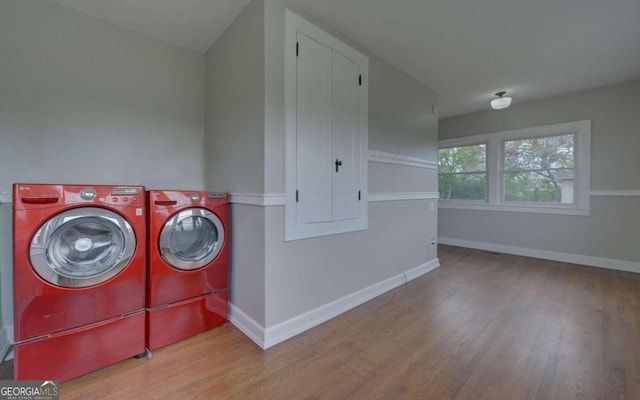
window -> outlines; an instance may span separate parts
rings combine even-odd
[[[439,182],[440,198],[445,199],[478,200],[486,200],[486,144],[477,144],[479,145],[464,146],[445,148],[439,150]]]
[[[505,211],[533,212],[557,214],[589,215],[590,177],[590,120],[574,122],[472,136],[440,141],[439,162],[439,173],[440,207]]]
[[[503,143],[504,189],[503,197],[506,202],[553,203],[574,204],[574,134],[506,141]]]

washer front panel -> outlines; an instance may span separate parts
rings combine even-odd
[[[188,208],[172,216],[164,225],[159,240],[160,252],[165,262],[175,268],[188,271],[201,268],[212,262],[222,249],[225,235],[223,225],[219,218],[209,210],[201,208]]]
[[[133,256],[136,246],[135,234],[129,222],[120,215],[105,209],[94,207],[82,207],[69,210],[56,215],[43,224],[34,235],[31,241],[29,252],[32,267],[41,278],[54,285],[71,288],[81,288],[97,285],[114,277],[126,267]]]

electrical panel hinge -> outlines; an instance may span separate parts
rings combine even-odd
[[[296,42],[296,56],[299,56],[299,42]]]
[[[358,194],[358,199],[360,202],[361,198],[361,192],[359,189]]]
[[[360,87],[361,85],[362,87],[362,75],[359,75],[358,82]]]
[[[300,191],[296,190],[296,203],[300,202],[299,201],[299,192]]]

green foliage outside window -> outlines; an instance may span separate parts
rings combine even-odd
[[[466,146],[439,149],[439,184],[440,198],[445,199],[478,200],[486,200],[486,144]]]
[[[504,142],[504,200],[517,202],[568,203],[573,203],[574,159],[574,134],[516,140]]]
[[[575,155],[575,134],[562,135],[504,141],[502,161],[504,201],[530,203],[573,203],[574,191]],[[441,199],[462,200],[486,200],[487,183],[486,164],[486,144],[473,145],[439,149],[439,190]]]

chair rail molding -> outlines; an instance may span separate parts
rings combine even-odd
[[[269,194],[247,193],[230,193],[230,203],[235,204],[250,205],[263,207],[278,206],[285,206],[285,194]],[[368,202],[379,202],[391,201],[414,200],[439,199],[439,192],[383,192],[379,193],[368,193]]]
[[[409,200],[416,200],[435,199],[439,198],[439,192],[391,192],[389,193],[369,193],[368,200],[370,202],[394,201]]]
[[[267,206],[285,206],[285,193],[268,193],[264,194],[254,193],[230,193],[230,202],[234,204],[238,204],[260,206],[266,207]]]
[[[424,159],[413,157],[392,153],[374,150],[369,149],[368,161],[373,162],[386,163],[400,165],[423,168],[437,170],[438,166],[437,162],[435,162]]]
[[[640,190],[591,190],[590,193],[591,196],[602,196],[617,197],[621,197],[640,196]]]

